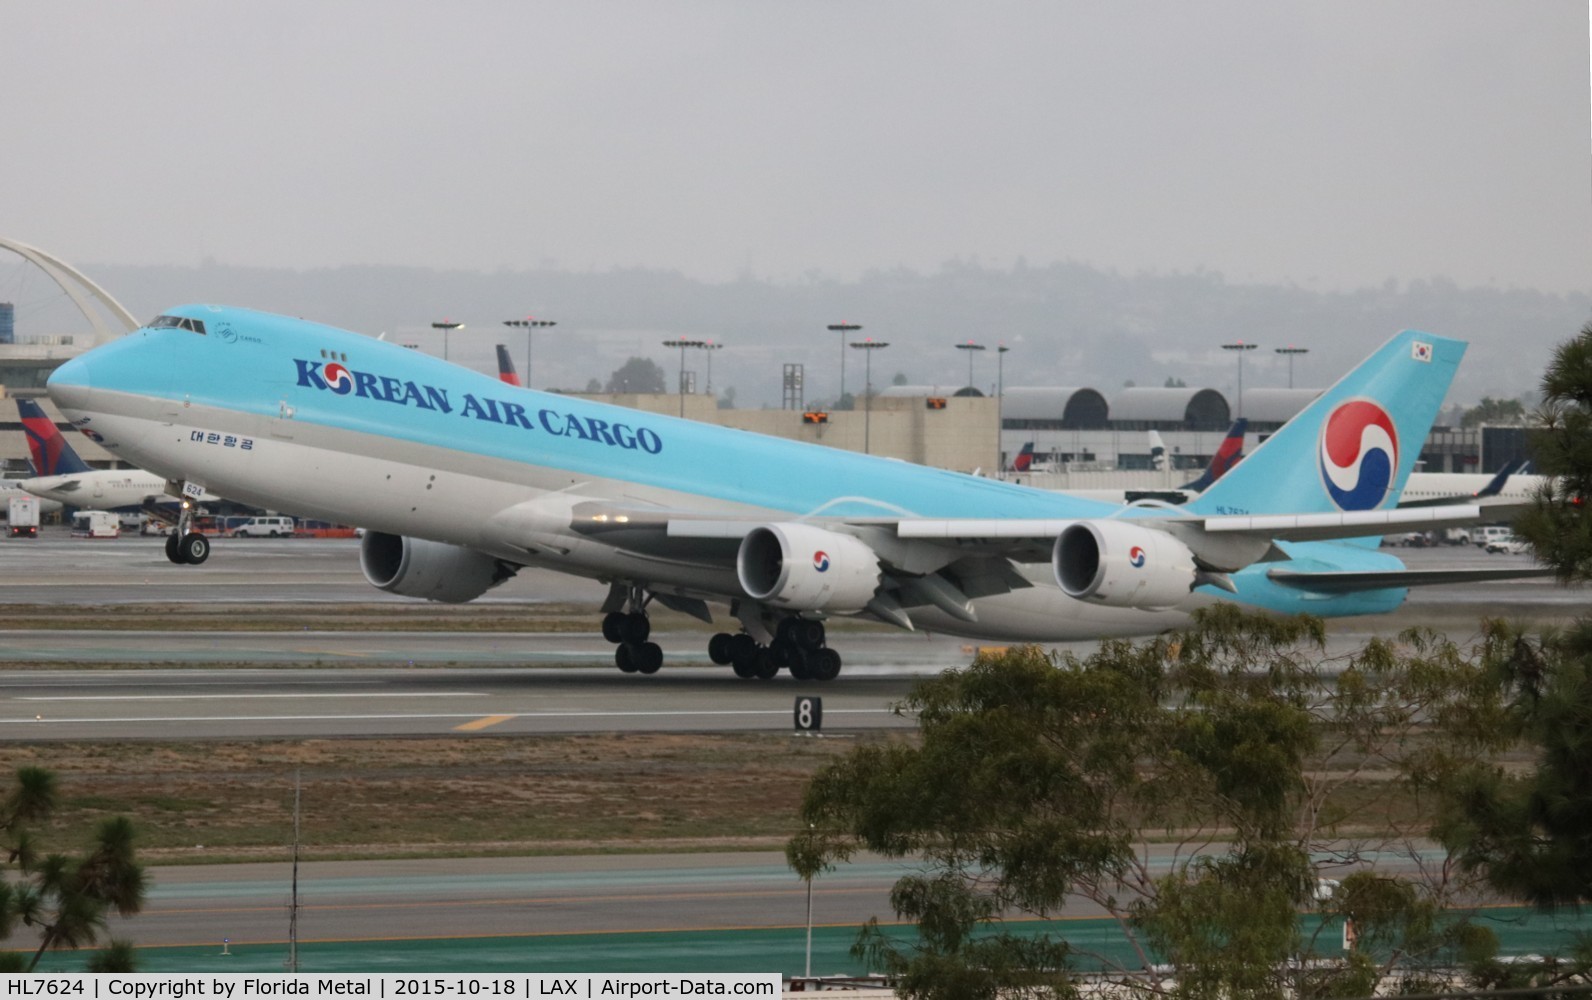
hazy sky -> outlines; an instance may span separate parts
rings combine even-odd
[[[1303,3],[1215,2],[620,2],[80,2],[10,0],[0,11],[0,232],[81,263],[224,263],[300,267],[369,263],[471,269],[663,267],[700,278],[854,276],[870,268],[934,268],[955,257],[996,265],[1074,260],[1131,271],[1217,269],[1233,280],[1347,288],[1444,274],[1461,283],[1562,291],[1592,289],[1587,3],[1582,0]]]

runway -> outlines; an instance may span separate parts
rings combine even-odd
[[[665,669],[652,677],[620,674],[613,666],[613,647],[595,633],[603,586],[545,571],[526,571],[486,599],[507,613],[548,603],[590,607],[591,632],[247,631],[14,629],[0,632],[0,740],[291,738],[650,731],[789,731],[796,695],[822,696],[826,729],[872,729],[907,725],[890,711],[914,679],[968,663],[978,646],[960,638],[915,633],[834,631],[832,640],[847,662],[841,678],[829,683],[742,680],[706,659],[706,631],[661,632],[654,636],[667,653]],[[165,560],[159,539],[75,540],[57,529],[38,541],[9,540],[3,550],[8,572],[0,583],[0,596],[13,603],[92,607],[127,602],[251,607],[289,602],[418,604],[368,587],[359,572],[354,540],[223,540],[204,567],[176,567]],[[1510,616],[1571,615],[1585,605],[1585,593],[1530,581],[1417,589],[1397,615],[1330,622],[1329,656],[1345,656],[1374,635],[1423,624],[1469,636],[1482,613]],[[1411,567],[1524,565],[1522,557],[1490,556],[1473,549],[1401,550]],[[33,669],[51,665],[116,664],[119,669]],[[1056,647],[1087,656],[1094,643],[1071,643]]]
[[[308,738],[600,732],[792,731],[796,696],[820,695],[826,731],[910,726],[911,722],[891,713],[890,704],[905,695],[912,678],[931,669],[859,669],[842,682],[742,681],[725,668],[677,668],[653,677],[624,675],[609,665],[600,669],[421,669],[231,670],[0,671],[0,738],[30,741],[104,739]]]

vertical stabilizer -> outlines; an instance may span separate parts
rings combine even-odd
[[[26,399],[18,399],[17,403],[36,476],[67,475],[90,471],[90,467],[72,449],[56,425],[36,402]]]
[[[1218,448],[1200,477],[1182,486],[1183,490],[1198,493],[1206,490],[1235,466],[1243,456],[1242,451],[1248,422],[1247,418],[1239,417],[1227,432]]]
[[[1408,330],[1392,339],[1326,391],[1187,507],[1197,513],[1326,513],[1371,510],[1394,505],[1416,461],[1466,348],[1465,342]]]
[[[521,386],[522,383],[516,371],[513,363],[505,344],[497,344],[496,349],[500,381],[515,386]]]

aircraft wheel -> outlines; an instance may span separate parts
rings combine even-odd
[[[195,565],[200,565],[208,559],[211,547],[207,537],[195,532],[180,537],[178,544],[178,551],[184,563]]]
[[[786,657],[787,666],[792,677],[798,680],[808,680],[812,678],[810,663],[814,655],[792,646],[787,652]]]
[[[785,667],[791,664],[791,655],[796,652],[795,646],[789,642],[777,639],[768,649],[770,657],[776,667]]]
[[[771,650],[766,647],[760,649],[754,662],[754,676],[761,680],[769,680],[775,677],[779,670],[779,665],[776,661]]]
[[[626,616],[623,612],[611,612],[602,619],[602,634],[605,640],[615,644],[624,642],[623,627]]]
[[[728,633],[717,633],[710,640],[708,644],[708,652],[711,662],[724,666],[733,662],[732,650],[734,637]]]
[[[624,616],[621,633],[625,642],[637,644],[646,642],[650,635],[650,620],[644,613],[634,612]]]
[[[800,623],[800,619],[794,616],[783,617],[777,624],[774,636],[776,644],[794,643],[794,633],[795,629]]]
[[[179,548],[179,544],[180,538],[176,535],[169,535],[165,540],[164,546],[166,555],[169,561],[175,564],[183,564],[184,561]]]
[[[744,661],[751,662],[759,648],[758,642],[746,633],[740,633],[731,636],[729,648],[732,663]]]
[[[825,648],[814,652],[811,657],[812,661],[811,675],[814,680],[827,681],[835,679],[840,672],[842,663],[840,655],[834,650]]]
[[[754,677],[756,668],[754,661],[748,658],[738,658],[732,661],[732,668],[737,677],[748,679]]]
[[[661,668],[664,658],[663,652],[658,644],[651,642],[646,642],[635,646],[635,656],[636,668],[640,673],[648,675],[655,674]]]
[[[792,639],[797,646],[809,651],[820,649],[825,642],[826,630],[823,622],[815,620],[799,619],[792,631]]]
[[[639,665],[636,647],[629,643],[622,643],[616,647],[615,656],[616,664],[621,671],[627,673],[637,672]]]

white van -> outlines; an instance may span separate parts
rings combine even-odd
[[[294,518],[281,516],[245,518],[231,532],[236,537],[293,537],[295,524]]]
[[[92,538],[119,538],[121,533],[120,520],[116,514],[97,510],[77,511],[72,517],[72,532],[73,537]]]
[[[1487,525],[1472,529],[1471,534],[1472,541],[1479,547],[1486,549],[1490,543],[1506,541],[1513,537],[1512,527],[1505,525]]]

